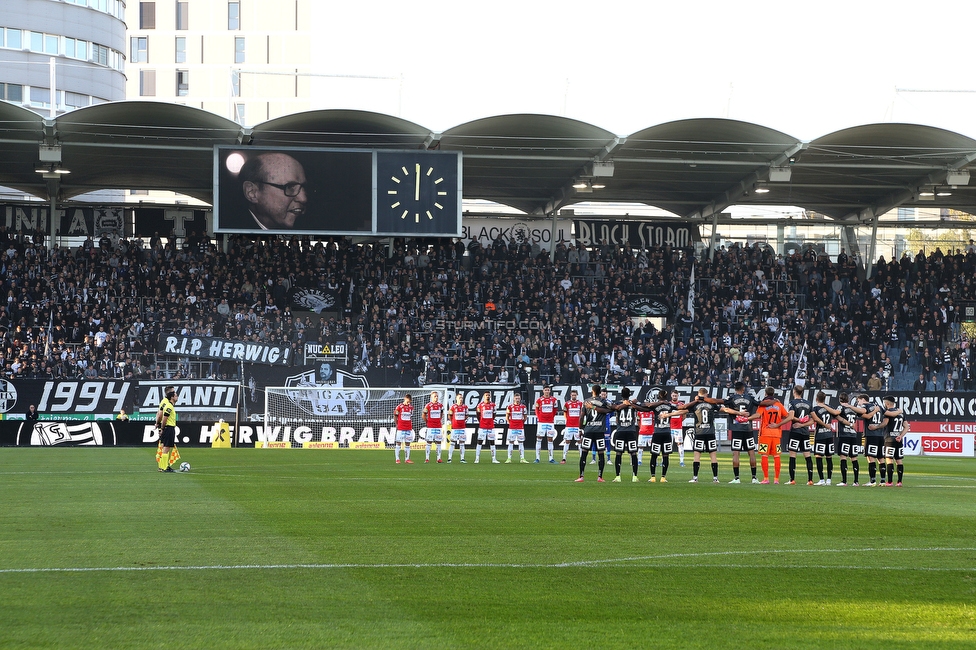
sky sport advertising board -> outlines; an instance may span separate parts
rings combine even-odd
[[[218,146],[214,150],[214,233],[317,235],[459,236],[461,232],[461,156],[460,152],[346,149],[234,147]]]

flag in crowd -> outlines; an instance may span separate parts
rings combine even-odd
[[[806,341],[801,350],[794,376],[794,385],[801,387],[801,388],[805,386],[807,372]]]
[[[785,349],[788,342],[788,339],[785,328],[781,328],[778,336],[775,342],[777,346],[781,349]]]

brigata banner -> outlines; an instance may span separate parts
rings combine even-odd
[[[258,364],[287,366],[292,364],[292,350],[288,344],[272,344],[259,342],[230,340],[207,337],[194,337],[175,334],[166,334],[161,336],[157,345],[157,352],[191,358],[252,363]]]
[[[635,249],[645,249],[657,246],[661,247],[684,248],[690,247],[700,239],[697,227],[677,221],[595,220],[575,220],[575,239],[586,247],[601,244],[610,244],[616,246],[628,244]]]

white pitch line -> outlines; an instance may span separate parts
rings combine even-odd
[[[837,549],[762,549],[758,550],[668,554],[554,563],[395,563],[308,563],[274,564],[208,565],[114,567],[76,567],[16,568],[0,569],[0,574],[75,573],[106,572],[184,571],[271,570],[315,569],[376,569],[399,568],[419,569],[428,568],[509,568],[522,569],[545,568],[568,568],[613,565],[631,565],[658,560],[768,554],[801,554],[867,552],[957,552],[976,551],[976,547],[931,547],[927,548],[859,548]],[[855,567],[823,565],[796,568],[859,568],[868,569],[887,568],[908,570],[953,571],[970,571],[972,568],[906,567]],[[768,568],[768,565],[741,565],[741,568]],[[738,566],[717,564],[713,566]]]
[[[844,570],[888,570],[942,572],[976,572],[976,567],[930,567],[908,566],[877,566],[855,565],[836,565],[790,564],[792,565],[775,568],[784,569]],[[694,568],[720,568],[743,569],[769,569],[771,565],[757,565],[730,563],[709,563],[705,564],[695,563]],[[665,566],[663,565],[642,565],[646,566]]]

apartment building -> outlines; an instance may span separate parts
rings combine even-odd
[[[128,45],[126,98],[163,101],[194,106],[232,119],[245,126],[311,108],[313,22],[313,0],[179,0],[129,1],[125,9]]]
[[[125,3],[121,0],[3,0],[0,6],[0,99],[49,115],[52,111],[56,114],[98,103],[125,99]],[[53,64],[54,97],[52,101],[52,60]]]

